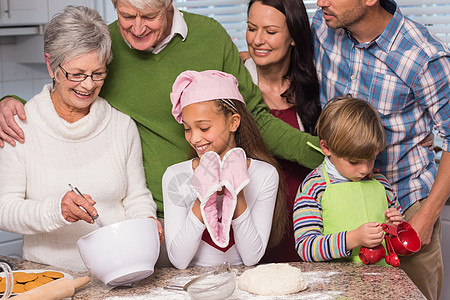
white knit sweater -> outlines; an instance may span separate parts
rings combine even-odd
[[[0,230],[24,234],[23,255],[25,259],[74,270],[86,270],[76,247],[76,240],[96,229],[96,225],[80,221],[71,224],[63,218],[61,212],[61,199],[69,189],[68,183],[78,187],[80,191],[91,196],[103,222],[108,224],[131,218],[156,216],[156,205],[146,185],[143,167],[140,139],[136,125],[129,117],[114,109],[103,99],[99,97],[91,106],[89,114],[78,121],[71,124],[59,117],[55,110],[50,97],[51,85],[46,85],[41,92],[30,100],[25,106],[27,117],[26,122],[15,118],[25,133],[25,143],[13,147],[6,145],[4,149],[0,149]]]

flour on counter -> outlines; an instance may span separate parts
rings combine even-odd
[[[262,296],[249,293],[236,288],[234,294],[228,299],[232,300],[245,299],[272,300],[309,299],[320,300],[328,300],[335,299],[342,293],[335,291],[320,292],[314,291],[309,292],[309,288],[301,292],[289,295],[277,296]],[[122,296],[124,297],[117,296],[108,298],[105,300],[145,300],[149,299],[162,300],[186,300],[191,299],[186,291],[179,291],[167,290],[162,287],[160,287],[147,294],[136,296]],[[323,284],[331,281],[331,277],[339,273],[337,272],[316,271],[312,272],[303,272],[309,287],[312,287],[316,284]],[[181,285],[182,286],[199,275],[193,276],[183,276],[172,279],[169,284]]]

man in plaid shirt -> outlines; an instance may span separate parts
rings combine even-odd
[[[348,94],[366,100],[376,107],[380,114],[387,136],[387,147],[377,158],[375,165],[387,177],[397,194],[407,221],[411,223],[421,238],[422,248],[418,253],[407,257],[401,257],[401,266],[428,299],[437,299],[440,294],[443,277],[443,269],[440,242],[441,229],[439,215],[450,194],[450,156],[449,152],[450,128],[450,107],[448,97],[450,97],[450,52],[447,46],[433,35],[424,27],[404,17],[393,0],[370,0],[366,1],[350,0],[318,0],[316,4],[320,7],[313,19],[313,31],[315,42],[316,66],[321,85],[321,99],[322,105],[335,96]],[[435,153],[419,144],[434,128],[438,130],[440,136],[444,137],[442,157],[438,169],[435,163]]]

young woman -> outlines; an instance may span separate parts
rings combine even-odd
[[[294,0],[253,0],[249,2],[248,15],[248,27],[246,36],[250,58],[245,61],[245,65],[249,71],[255,84],[259,85],[264,100],[271,110],[272,114],[297,129],[313,134],[315,125],[321,110],[319,99],[319,85],[313,60],[314,56],[310,26],[305,7],[302,1]],[[289,227],[283,235],[284,239],[277,247],[268,249],[261,262],[277,262],[300,261],[299,257],[295,250],[294,237],[292,229],[292,212],[293,204],[299,185],[311,170],[296,163],[285,160],[279,160],[286,188],[285,197],[288,215]]]
[[[231,75],[218,71],[186,71],[179,75],[173,86],[171,97],[173,108],[172,112],[176,120],[184,126],[186,139],[195,151],[195,155],[193,159],[172,166],[167,169],[162,179],[165,216],[166,242],[169,259],[175,267],[180,269],[196,265],[204,266],[217,265],[225,261],[235,264],[253,265],[259,262],[265,251],[268,244],[276,244],[284,232],[285,226],[284,200],[279,191],[279,177],[274,160],[264,143],[238,89],[237,80]],[[269,241],[271,226],[274,233]]]

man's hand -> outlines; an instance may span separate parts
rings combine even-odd
[[[420,143],[421,146],[426,148],[426,147],[431,151],[435,150],[434,149],[434,135],[432,132],[428,134]]]
[[[8,97],[0,101],[0,147],[3,148],[5,141],[15,147],[17,141],[24,144],[24,134],[22,130],[14,120],[14,116],[18,115],[21,120],[26,120],[26,117],[24,107],[22,103],[14,98]]]
[[[409,222],[417,233],[421,241],[422,246],[427,245],[431,242],[431,238],[433,231],[435,220],[430,220],[430,218],[422,215],[421,210],[419,210],[413,217],[412,216],[408,222],[408,224]]]

